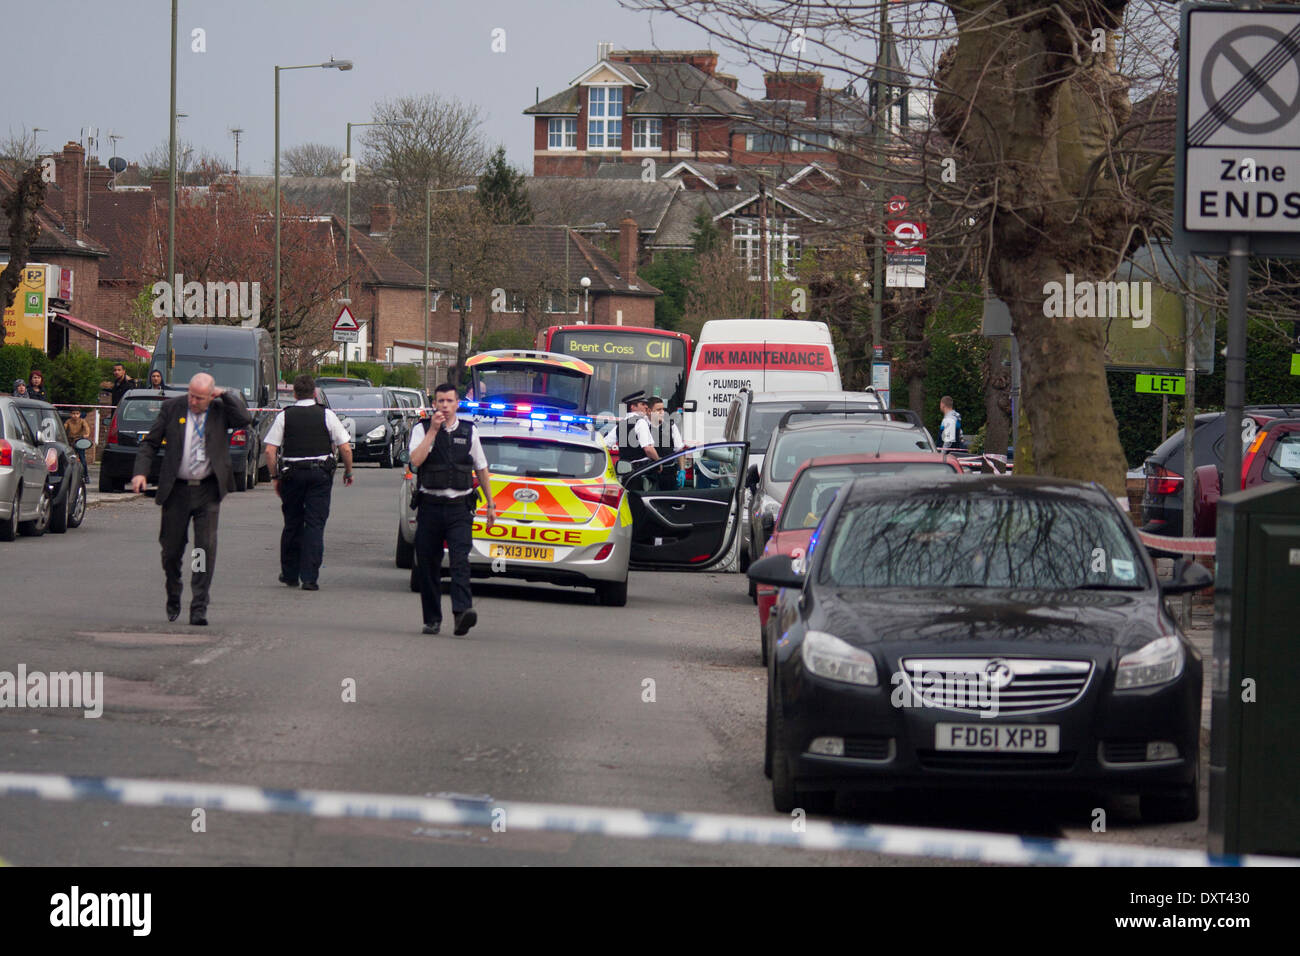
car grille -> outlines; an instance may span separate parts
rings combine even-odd
[[[998,715],[1013,716],[1037,713],[1063,708],[1075,703],[1084,693],[1093,671],[1092,661],[980,657],[976,658],[904,658],[900,660],[901,679],[919,705],[967,713],[988,713],[995,705]],[[1009,682],[998,686],[1009,675]]]
[[[917,750],[917,759],[922,768],[928,770],[946,770],[964,772],[1034,772],[1053,771],[1064,772],[1072,769],[1076,760],[1076,752],[1070,751],[1053,754],[1011,754]]]

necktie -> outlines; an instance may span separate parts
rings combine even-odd
[[[191,445],[189,466],[192,472],[197,471],[201,466],[206,457],[205,444],[205,427],[206,413],[194,416],[194,435]]]

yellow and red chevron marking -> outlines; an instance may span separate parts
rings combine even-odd
[[[589,363],[575,358],[554,358],[516,354],[496,355],[489,353],[481,353],[466,360],[466,367],[471,368],[481,365],[487,365],[501,363],[524,364],[555,367],[590,375],[594,374],[594,368]]]
[[[492,478],[492,496],[498,512],[503,517],[508,517],[566,523],[587,523],[600,508],[600,504],[579,498],[567,483],[548,483]],[[538,493],[538,500],[524,503],[515,498],[515,491],[526,488]],[[578,482],[580,484],[604,484],[597,480]]]

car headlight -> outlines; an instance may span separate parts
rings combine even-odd
[[[1182,674],[1185,654],[1181,641],[1175,636],[1167,635],[1150,642],[1139,649],[1120,657],[1116,677],[1116,689],[1120,690],[1166,683],[1175,679]]]
[[[874,657],[868,652],[853,646],[831,634],[814,630],[807,631],[800,648],[804,665],[811,673],[833,680],[868,686],[878,686],[878,677]]]
[[[379,425],[367,432],[365,436],[372,439],[376,439],[384,437],[386,433],[386,426],[382,425]]]

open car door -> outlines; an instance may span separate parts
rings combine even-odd
[[[740,496],[747,461],[748,443],[741,442],[707,444],[680,452],[659,461],[635,465],[619,464],[633,519],[631,566],[642,568],[706,569],[718,563],[727,555],[734,534],[738,533]]]

